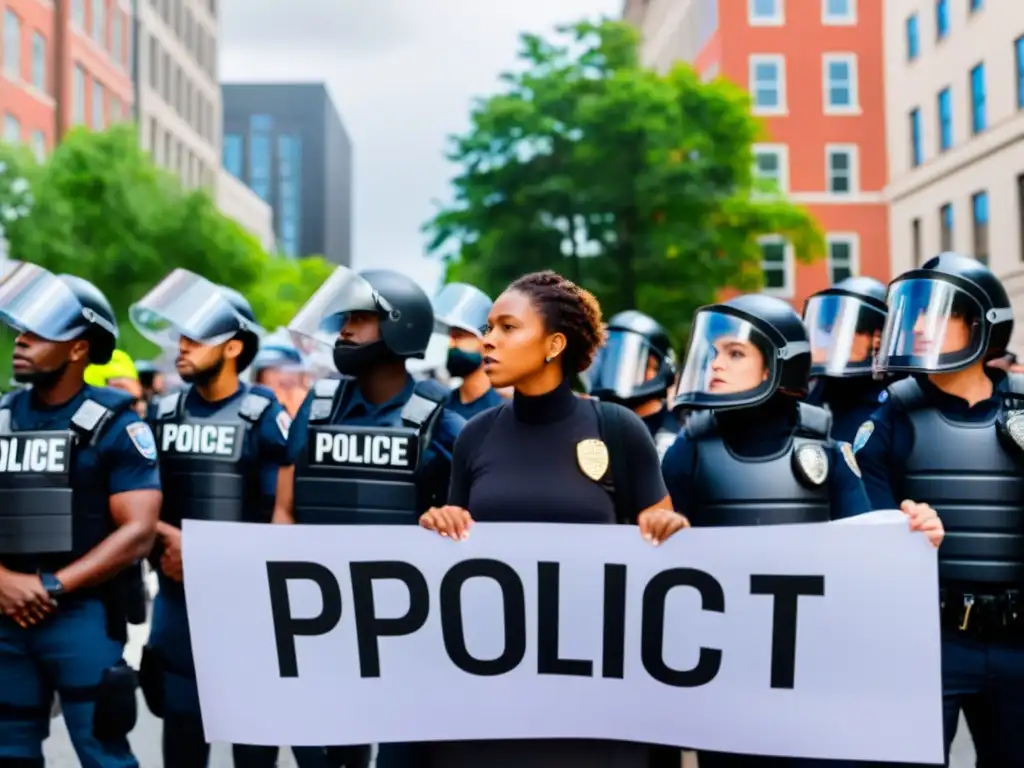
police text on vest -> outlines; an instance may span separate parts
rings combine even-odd
[[[229,425],[195,424],[167,424],[162,427],[161,436],[161,453],[194,454],[208,456],[218,456],[229,457],[235,455],[238,433],[237,427]]]
[[[403,468],[410,468],[414,459],[410,451],[410,437],[401,435],[333,433],[320,432],[315,435],[314,456],[314,463],[319,464],[325,463],[376,467]]]
[[[66,436],[55,436],[51,437],[0,437],[0,473],[64,473],[68,471],[68,460],[70,444],[70,438]]]

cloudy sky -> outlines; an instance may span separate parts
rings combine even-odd
[[[433,290],[441,272],[437,261],[424,258],[424,239],[418,228],[433,213],[435,201],[448,199],[453,168],[443,158],[446,135],[466,129],[471,98],[495,91],[498,73],[513,66],[519,31],[545,32],[557,24],[584,17],[619,16],[624,0],[330,0],[281,0],[274,2],[221,0],[221,79],[228,82],[325,81],[355,147],[354,208],[354,251],[357,268],[393,264]]]

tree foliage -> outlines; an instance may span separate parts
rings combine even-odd
[[[792,242],[799,259],[811,260],[824,250],[821,235],[805,210],[759,187],[754,178],[752,144],[759,138],[760,124],[750,115],[748,94],[722,79],[704,83],[690,67],[680,64],[664,75],[642,67],[637,57],[638,35],[630,25],[608,21],[597,24],[583,22],[559,28],[552,40],[529,34],[521,36],[521,71],[503,74],[504,90],[474,104],[469,132],[452,138],[449,159],[461,168],[454,181],[454,201],[424,226],[431,236],[429,250],[446,260],[446,280],[472,282],[493,295],[522,273],[550,267],[594,290],[609,313],[634,306],[657,317],[680,338],[688,326],[694,308],[713,300],[723,287],[754,291],[762,286],[760,234],[781,234]]]

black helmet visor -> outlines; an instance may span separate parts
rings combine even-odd
[[[810,339],[812,363],[811,376],[848,377],[871,375],[875,342],[884,327],[885,313],[856,297],[837,294],[816,295],[808,300],[803,317]]]
[[[663,354],[654,348],[646,337],[639,333],[613,328],[608,333],[607,342],[598,352],[593,363],[581,376],[589,392],[599,397],[611,397],[627,400],[638,395],[641,387],[648,381],[658,376],[664,363]]]

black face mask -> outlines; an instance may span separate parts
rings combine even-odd
[[[205,369],[197,370],[190,374],[185,375],[181,375],[183,382],[194,385],[203,386],[212,381],[222,370],[226,360],[222,358],[213,365]]]
[[[393,359],[393,355],[382,340],[366,344],[356,344],[340,340],[336,342],[333,354],[333,358],[336,369],[343,375],[353,376],[363,372],[386,360]]]
[[[68,362],[66,361],[55,369],[47,371],[16,372],[13,376],[16,382],[23,384],[29,385],[38,390],[48,390],[58,383],[62,377],[68,366]]]
[[[446,366],[448,371],[452,376],[463,378],[473,373],[479,369],[483,361],[483,354],[476,352],[467,352],[458,348],[454,347],[448,349]]]

